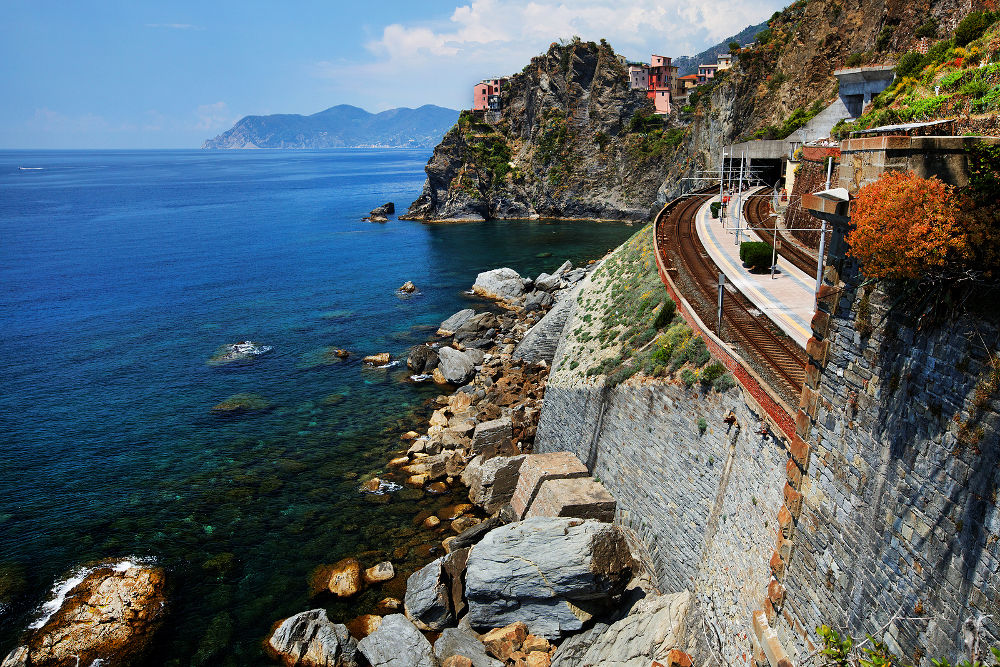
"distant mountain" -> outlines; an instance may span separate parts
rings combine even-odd
[[[768,27],[768,20],[757,25],[749,26],[736,35],[732,36],[694,56],[684,56],[673,58],[672,63],[679,67],[679,75],[683,76],[696,73],[700,64],[715,64],[718,55],[729,52],[729,44],[734,41],[743,46],[754,41],[757,34]]]
[[[312,115],[284,114],[244,117],[229,130],[203,143],[203,149],[246,149],[250,148],[307,149],[373,147],[434,147],[457,121],[459,111],[432,105],[425,105],[418,108],[395,108],[375,114],[350,105],[338,105]]]

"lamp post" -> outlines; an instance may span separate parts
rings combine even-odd
[[[777,255],[778,257],[777,248],[777,221],[778,213],[771,213],[768,217],[775,218],[773,225],[773,238],[772,247],[773,251],[772,256],[771,279],[775,278]]]

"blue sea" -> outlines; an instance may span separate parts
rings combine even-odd
[[[430,559],[443,536],[413,525],[416,513],[462,500],[460,491],[434,498],[408,488],[386,496],[363,495],[358,487],[400,449],[399,434],[426,421],[437,388],[410,382],[405,367],[364,368],[360,357],[382,351],[404,360],[408,348],[429,338],[440,321],[461,307],[490,307],[465,294],[480,270],[510,265],[526,276],[599,257],[636,230],[623,224],[536,221],[433,225],[395,220],[383,225],[360,221],[367,211],[390,200],[402,211],[419,194],[429,150],[220,152],[184,151],[0,152],[0,551],[0,657],[13,648],[56,582],[78,567],[106,558],[145,558],[166,567],[171,583],[170,614],[150,659],[153,665],[270,665],[260,646],[275,620],[322,605],[334,620],[347,621],[388,595],[401,598],[406,575]],[[347,602],[311,595],[310,580],[317,568],[347,556],[395,562],[398,577]],[[206,363],[221,345],[249,339],[274,348],[248,363],[213,366]],[[266,409],[237,416],[215,415],[213,406],[241,392],[256,394]],[[395,289],[410,279],[420,292],[401,298]],[[353,354],[344,362],[329,353],[334,347]]]

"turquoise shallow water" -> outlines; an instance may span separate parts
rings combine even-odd
[[[442,537],[413,528],[413,515],[457,500],[406,490],[383,499],[358,494],[359,479],[378,472],[398,445],[398,435],[427,415],[434,388],[406,383],[403,369],[362,369],[359,356],[384,351],[397,355],[426,338],[441,320],[463,306],[486,306],[464,294],[480,270],[508,265],[527,275],[600,256],[635,230],[619,224],[509,222],[434,226],[394,220],[384,226],[359,221],[368,210],[391,199],[403,210],[422,186],[426,151],[233,152],[167,151],[0,152],[0,330],[4,331],[0,399],[0,652],[10,649],[55,580],[77,565],[112,556],[150,557],[167,567],[173,586],[169,619],[151,664],[267,664],[259,645],[273,621],[306,608],[325,605],[336,620],[347,620],[386,595],[401,595],[403,576],[346,604],[309,596],[309,576],[317,566],[359,553],[367,563],[390,557],[403,574],[428,558],[426,545]],[[275,348],[252,363],[214,367],[205,363],[220,345],[250,338]],[[260,394],[271,405],[267,411],[230,419],[211,414],[212,406],[240,391]],[[347,362],[331,363],[323,351],[333,345],[355,353]],[[394,290],[409,279],[421,293],[403,300]]]

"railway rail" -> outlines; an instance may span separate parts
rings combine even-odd
[[[749,363],[769,377],[773,387],[793,405],[797,403],[804,379],[805,353],[797,344],[781,332],[740,291],[727,291],[723,311],[723,333],[743,354]],[[697,291],[698,298],[686,295],[702,322],[716,322],[717,279],[720,272],[701,244],[695,226],[696,212],[712,196],[711,192],[701,191],[674,205],[659,220],[656,231],[664,265],[669,270],[675,271],[689,287]]]
[[[771,210],[769,191],[761,191],[758,195],[754,195],[747,198],[744,208],[744,213],[750,226],[759,238],[773,248],[774,240],[773,230],[776,224],[776,218],[770,216]],[[817,268],[817,255],[804,249],[779,228],[777,235],[779,241],[778,256],[787,260],[808,275],[815,275]],[[770,233],[761,229],[771,230]]]

